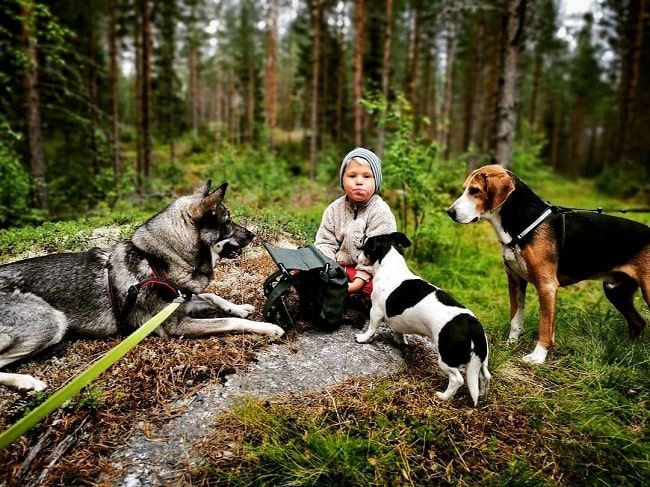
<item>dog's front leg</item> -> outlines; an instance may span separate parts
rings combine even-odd
[[[525,299],[526,295],[527,281],[509,269],[507,269],[508,287],[510,306],[510,329],[507,343],[511,344],[516,342],[519,338],[523,331],[523,327],[525,315]]]
[[[376,306],[371,307],[370,315],[369,324],[367,329],[365,333],[356,334],[356,342],[361,343],[368,343],[372,338],[375,334],[383,318],[383,312]]]
[[[554,342],[555,311],[557,292],[559,284],[555,279],[547,279],[546,281],[536,284],[539,300],[540,311],[539,332],[538,341],[534,350],[523,358],[524,361],[535,364],[541,364],[545,362],[549,350]]]
[[[205,302],[211,307],[219,308],[227,314],[241,318],[248,318],[254,311],[254,307],[249,304],[238,305],[227,300],[213,293],[203,293],[192,296],[192,305],[198,305],[194,308],[199,310]]]
[[[274,324],[266,322],[258,322],[234,317],[214,318],[198,318],[184,317],[181,321],[175,324],[167,323],[164,329],[169,336],[181,336],[195,338],[219,334],[236,332],[251,333],[266,335],[275,338],[279,338],[283,336],[285,332],[282,328]]]

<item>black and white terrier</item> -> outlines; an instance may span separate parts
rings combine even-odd
[[[484,395],[487,391],[491,377],[488,367],[488,344],[482,325],[472,312],[457,302],[441,289],[427,282],[410,271],[402,254],[402,249],[412,244],[402,232],[369,237],[365,243],[360,260],[373,266],[374,272],[369,325],[367,331],[356,335],[356,342],[367,343],[372,339],[382,320],[390,327],[398,344],[407,344],[403,334],[417,334],[431,338],[438,355],[440,369],[449,376],[449,383],[445,393],[435,392],[442,400],[451,400],[464,382],[460,367],[465,367],[469,391],[475,407],[480,395]]]

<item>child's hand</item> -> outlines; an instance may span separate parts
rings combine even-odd
[[[360,278],[355,278],[353,281],[348,284],[348,292],[351,294],[358,292],[362,289],[365,284],[364,280]]]

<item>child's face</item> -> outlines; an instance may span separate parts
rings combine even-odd
[[[372,197],[375,191],[375,179],[369,164],[366,162],[360,162],[356,159],[352,159],[347,165],[342,178],[343,189],[350,200],[360,203],[364,203]]]

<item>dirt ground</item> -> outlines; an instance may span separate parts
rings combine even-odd
[[[321,390],[354,377],[378,377],[398,370],[403,363],[402,353],[393,343],[387,328],[370,344],[357,344],[353,338],[364,322],[357,316],[353,324],[345,324],[336,332],[322,332],[302,322],[278,341],[252,335],[236,334],[199,339],[164,340],[150,336],[100,377],[75,400],[50,415],[45,421],[0,453],[0,486],[88,485],[97,484],[129,487],[174,484],[184,466],[201,460],[192,456],[192,446],[213,430],[213,418],[247,395],[264,398]],[[262,246],[264,240],[279,246],[293,246],[291,241],[272,239],[260,234],[241,257],[232,261],[222,261],[215,271],[215,278],[209,289],[237,303],[251,303],[258,310],[252,319],[260,320],[264,299],[262,288],[263,280],[277,268]],[[10,371],[29,373],[46,380],[54,392],[121,340],[116,337],[104,340],[69,339],[32,359],[6,368]],[[0,430],[4,430],[38,402],[33,397],[0,387]]]

